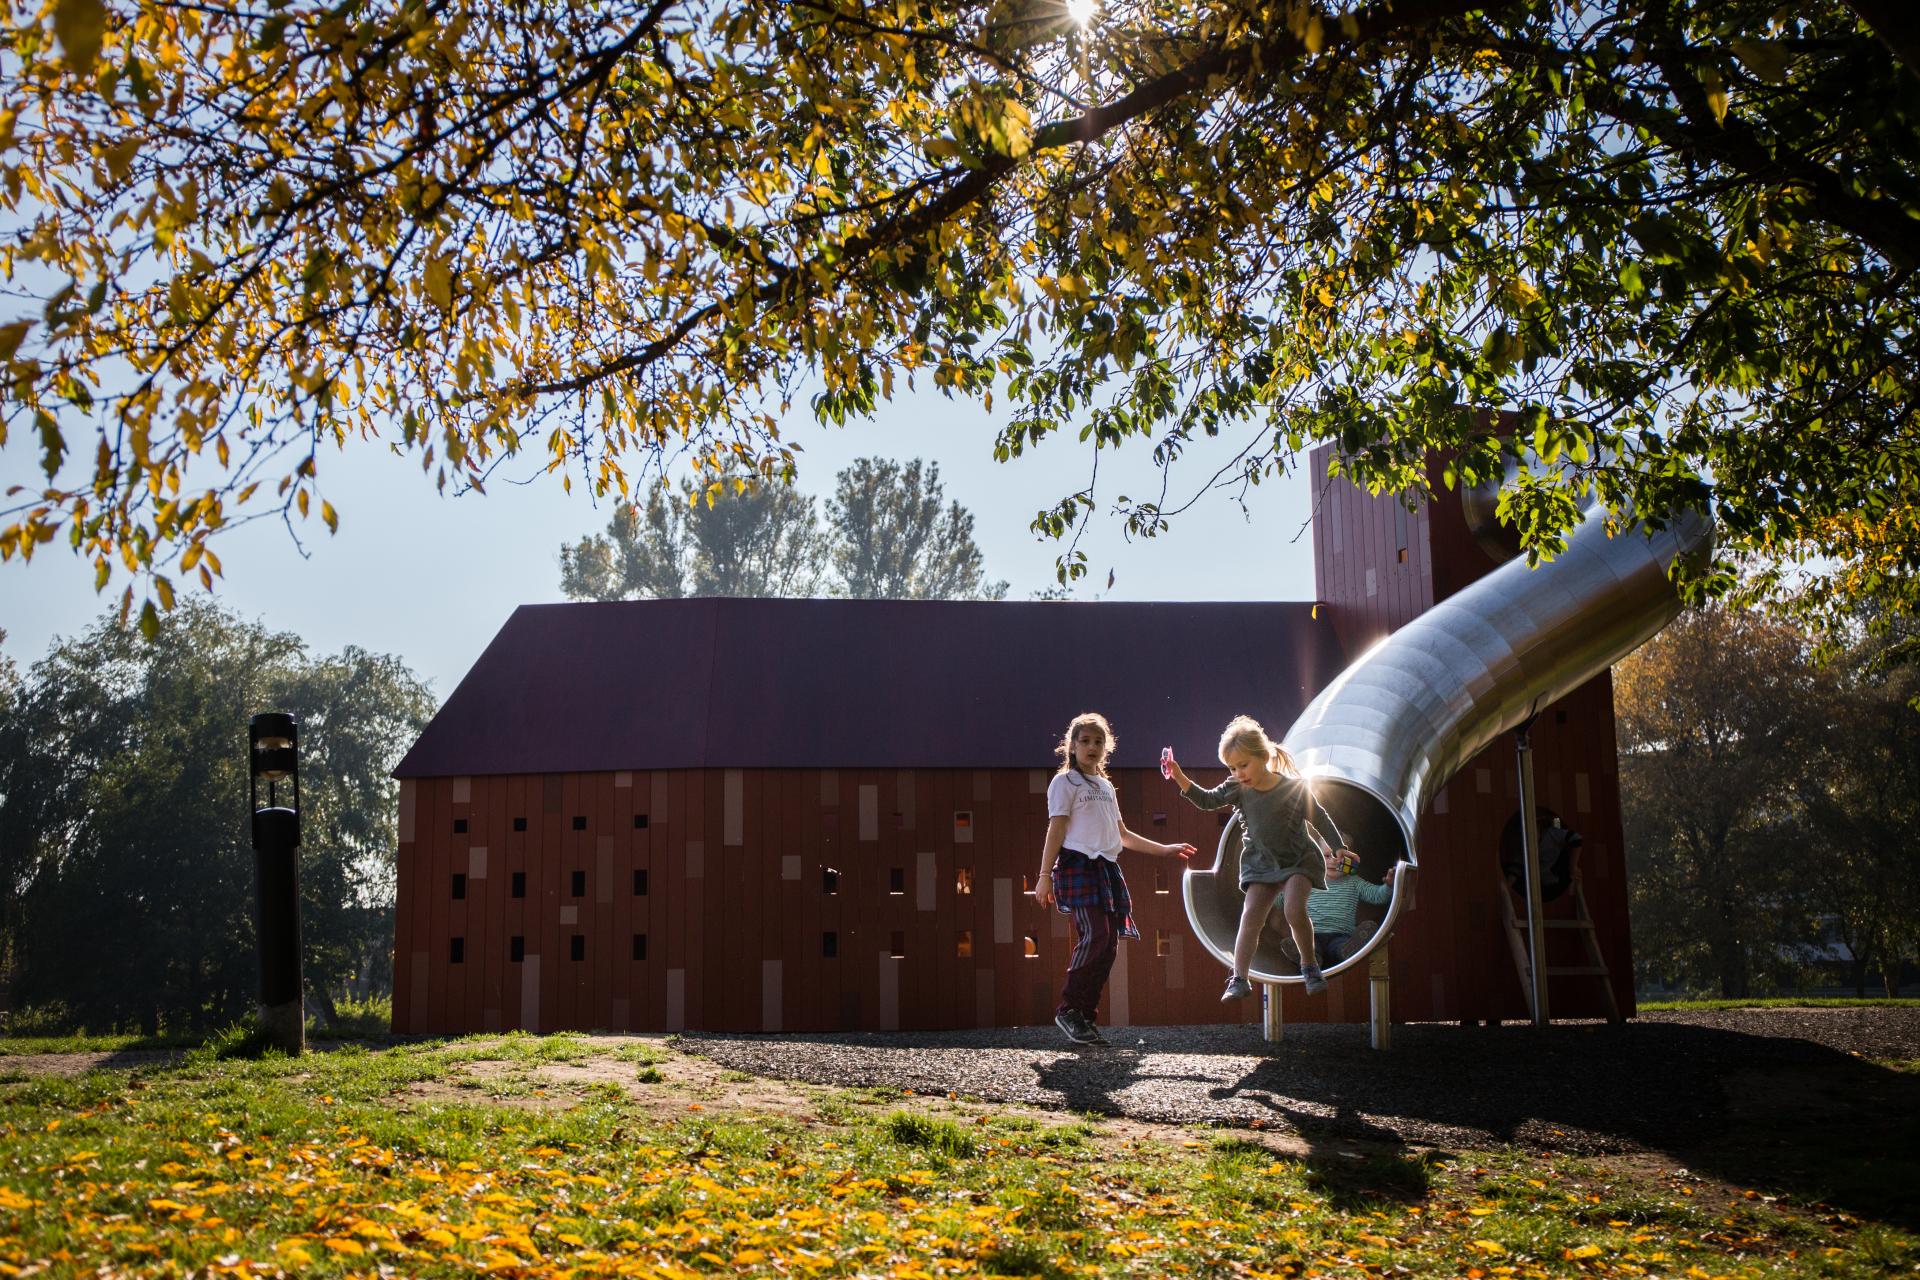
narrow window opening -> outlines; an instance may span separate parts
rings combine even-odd
[[[1170,878],[1168,872],[1163,868],[1154,868],[1154,894],[1168,894],[1170,890]]]
[[[584,870],[576,869],[571,872],[570,879],[570,894],[574,897],[583,897],[586,891],[586,874]]]
[[[1155,826],[1167,826],[1168,816],[1166,812],[1155,812],[1151,814],[1151,824]]]
[[[1404,547],[1400,547],[1397,554],[1398,563],[1405,564],[1408,560],[1408,549]]]
[[[964,895],[972,894],[973,889],[973,869],[969,866],[961,866],[956,869],[956,893]]]
[[[526,873],[522,871],[516,871],[511,874],[511,897],[519,899],[526,897]]]
[[[647,935],[643,933],[637,933],[632,936],[632,960],[637,961],[645,961],[647,957]]]
[[[838,869],[822,866],[822,893],[831,895],[837,894],[840,875]]]
[[[645,813],[636,813],[633,817],[633,825],[634,829],[647,829],[649,826],[649,815]]]
[[[584,961],[586,952],[586,940],[583,934],[573,934],[570,938],[570,958],[574,961]]]
[[[648,869],[636,869],[633,873],[633,892],[635,896],[646,896],[649,892]]]
[[[464,900],[466,896],[466,875],[461,873],[453,873],[451,877],[451,897],[455,900]]]
[[[464,938],[460,936],[450,937],[450,962],[456,964],[464,963]]]
[[[905,829],[906,825],[904,812],[895,810],[892,815],[895,829]]]
[[[465,834],[468,830],[468,820],[464,818],[457,818],[453,820],[453,832],[456,834]]]
[[[512,821],[512,830],[516,832],[525,832],[527,829],[527,819],[523,816],[516,816]]]
[[[973,815],[971,811],[956,811],[954,818],[954,826],[957,831],[971,830],[973,822]]]
[[[822,957],[827,958],[837,958],[837,933],[833,931],[826,931],[821,934],[822,942]]]
[[[572,829],[576,831],[583,831],[587,829],[587,819],[585,815],[574,815],[572,818]]]
[[[958,932],[956,946],[956,956],[963,959],[971,958],[973,953],[972,935],[970,930],[962,930]]]
[[[1027,894],[1032,892],[1032,885],[1029,876],[1023,873],[1021,877],[1021,894]]]
[[[890,957],[898,960],[905,957],[905,933],[901,930],[893,930],[890,937]]]
[[[889,874],[889,896],[903,895],[905,891],[905,880],[904,867],[892,867]]]
[[[1038,958],[1039,950],[1036,938],[1032,935],[1025,935],[1023,941],[1025,958]]]
[[[1155,956],[1160,957],[1169,957],[1172,952],[1172,937],[1169,931],[1162,929],[1155,929]]]
[[[515,935],[510,937],[509,957],[510,961],[516,963],[523,962],[525,954],[524,945],[524,937],[520,935]]]

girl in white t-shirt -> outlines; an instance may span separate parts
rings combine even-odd
[[[1106,1044],[1093,1019],[1117,952],[1118,939],[1140,937],[1131,917],[1130,898],[1117,861],[1122,848],[1186,859],[1196,851],[1191,844],[1161,844],[1131,832],[1121,819],[1116,793],[1105,766],[1117,742],[1107,720],[1097,713],[1086,712],[1072,719],[1056,752],[1063,760],[1047,791],[1049,820],[1035,892],[1043,906],[1051,906],[1074,917],[1077,939],[1055,1016],[1056,1025],[1076,1044]]]

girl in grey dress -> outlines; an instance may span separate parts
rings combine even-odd
[[[1282,898],[1283,914],[1302,957],[1314,958],[1313,927],[1305,909],[1309,891],[1325,887],[1322,835],[1338,850],[1346,844],[1331,816],[1319,805],[1288,754],[1271,741],[1258,721],[1242,715],[1229,723],[1220,740],[1219,754],[1232,776],[1215,788],[1196,787],[1177,762],[1168,757],[1168,773],[1191,803],[1205,811],[1231,806],[1239,810],[1242,824],[1239,881],[1245,899],[1234,946],[1233,967],[1221,1000],[1233,1000],[1254,994],[1248,973],[1258,937],[1276,898]],[[1306,991],[1312,995],[1326,987],[1320,967],[1309,959],[1302,968]]]

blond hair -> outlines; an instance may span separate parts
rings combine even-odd
[[[1237,749],[1251,756],[1268,760],[1270,768],[1279,773],[1296,776],[1300,771],[1290,754],[1272,741],[1261,724],[1250,716],[1242,715],[1234,718],[1226,727],[1221,736],[1218,753],[1223,764],[1230,749]]]
[[[1055,750],[1062,762],[1057,772],[1079,771],[1074,752],[1074,741],[1082,729],[1094,729],[1099,731],[1105,742],[1105,749],[1100,758],[1098,773],[1104,778],[1106,764],[1117,744],[1117,740],[1107,720],[1103,715],[1093,712],[1083,712],[1073,718]]]

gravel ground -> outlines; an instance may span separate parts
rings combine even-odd
[[[882,1086],[1184,1124],[1260,1125],[1299,1133],[1435,1146],[1525,1145],[1580,1153],[1680,1149],[1716,1140],[1749,1099],[1807,1078],[1907,1108],[1913,1101],[1912,1077],[1874,1065],[1874,1059],[1920,1060],[1920,1008],[1876,1007],[1863,1009],[1772,1009],[1647,1014],[1620,1026],[1595,1023],[1465,1028],[1449,1024],[1397,1024],[1391,1053],[1370,1050],[1363,1025],[1290,1025],[1281,1044],[1267,1044],[1256,1025],[1107,1029],[1113,1048],[1075,1050],[1051,1027],[923,1033],[759,1037],[686,1034],[676,1044],[730,1068],[762,1076],[849,1087]]]

